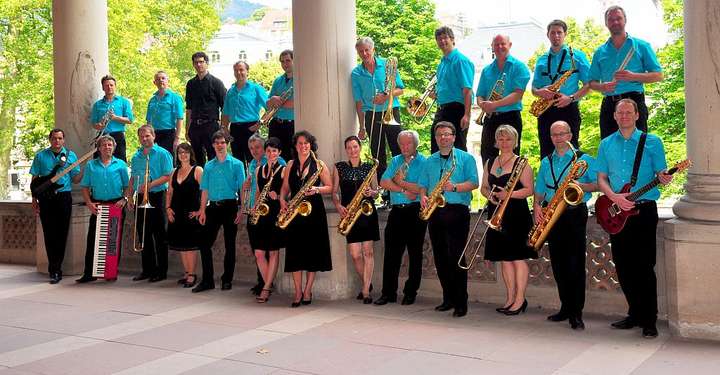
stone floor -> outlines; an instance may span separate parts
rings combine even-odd
[[[717,374],[720,367],[720,344],[686,341],[670,337],[665,326],[660,326],[660,338],[653,340],[641,339],[639,330],[621,331],[609,329],[607,317],[586,316],[587,331],[574,332],[564,323],[551,323],[544,320],[548,312],[533,307],[525,314],[515,317],[499,316],[491,305],[472,304],[468,316],[459,319],[432,309],[438,301],[421,299],[414,305],[365,306],[356,301],[315,301],[309,306],[291,309],[288,296],[273,295],[268,305],[259,305],[251,297],[247,285],[237,285],[230,291],[215,290],[197,295],[178,287],[173,280],[155,284],[131,282],[126,274],[114,283],[100,282],[77,286],[70,277],[55,286],[46,283],[46,277],[29,267],[0,265],[0,375],[19,374],[342,374],[634,374]]]

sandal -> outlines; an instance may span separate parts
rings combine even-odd
[[[261,291],[260,295],[256,298],[256,302],[259,303],[264,303],[268,302],[269,298],[271,294],[271,290],[269,289],[263,288]]]
[[[189,276],[188,272],[185,272],[183,278],[177,280],[177,284],[182,285],[184,285],[187,281],[187,277]]]
[[[184,288],[189,288],[194,287],[197,283],[197,278],[196,274],[188,274],[188,275],[183,285]]]

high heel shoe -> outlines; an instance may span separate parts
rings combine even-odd
[[[495,311],[499,313],[503,313],[503,314],[512,306],[512,302],[510,305],[496,308]]]
[[[528,303],[526,299],[525,299],[521,307],[516,310],[509,310],[509,309],[504,312],[504,314],[509,316],[518,315],[522,312],[523,313],[526,311]]]
[[[304,305],[310,305],[312,302],[312,293],[310,294],[310,298],[309,300],[305,300],[304,297],[301,301],[301,304]]]
[[[261,291],[260,295],[257,297],[256,298],[256,302],[259,303],[264,303],[268,302],[271,292],[271,290],[269,289],[263,288]]]

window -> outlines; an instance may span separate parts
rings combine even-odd
[[[238,56],[238,59],[241,60],[247,60],[247,54],[245,50],[241,50]]]
[[[273,56],[273,54],[272,50],[267,50],[265,54],[265,59],[267,60],[271,60]]]
[[[216,63],[220,61],[220,55],[218,51],[211,51],[209,52],[210,58],[210,62],[212,63]]]

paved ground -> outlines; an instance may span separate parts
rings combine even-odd
[[[27,267],[0,265],[0,375],[19,374],[191,374],[574,374],[720,374],[720,343],[685,341],[669,337],[666,326],[660,326],[661,336],[654,340],[641,339],[639,330],[623,331],[611,330],[605,317],[586,317],[587,331],[574,332],[564,323],[550,323],[545,320],[546,311],[532,309],[518,317],[500,316],[491,305],[473,304],[467,317],[458,319],[432,310],[437,301],[423,300],[412,306],[365,306],[356,301],[315,301],[310,305],[290,310],[288,297],[273,295],[268,305],[258,305],[250,296],[247,285],[237,285],[229,292],[213,291],[195,295],[169,281],[157,284],[133,283],[125,276],[115,283],[97,282],[90,285],[76,285],[71,278],[56,286],[47,285],[44,276]]]

